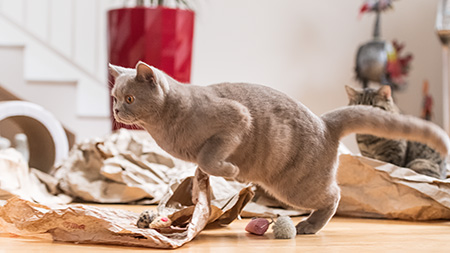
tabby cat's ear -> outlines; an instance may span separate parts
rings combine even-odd
[[[137,72],[136,76],[136,80],[141,81],[150,81],[155,80],[155,74],[151,67],[145,63],[141,61],[139,61],[136,66],[136,70]]]
[[[351,87],[347,85],[345,85],[345,88],[349,99],[351,99],[355,97],[358,93],[356,90]]]
[[[126,68],[125,68],[111,64],[109,64],[109,73],[115,78],[116,78],[121,74],[126,72]]]
[[[386,99],[390,99],[392,94],[391,87],[388,85],[382,85],[378,92],[379,96],[380,95]]]

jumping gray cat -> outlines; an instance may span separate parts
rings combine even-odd
[[[410,141],[394,139],[387,139],[378,137],[371,135],[356,134],[356,138],[361,154],[368,157],[394,164],[398,166],[409,168],[419,173],[442,179],[446,178],[447,169],[445,159],[440,156],[435,150],[421,143]],[[349,98],[349,105],[370,105],[391,112],[396,115],[399,115],[400,111],[394,102],[391,95],[391,87],[384,85],[377,89],[373,88],[356,89],[346,86],[346,90]]]
[[[308,108],[284,94],[265,86],[242,83],[224,83],[207,86],[186,85],[176,81],[158,69],[139,61],[135,69],[129,69],[110,65],[110,73],[116,78],[112,94],[114,102],[113,111],[116,121],[128,124],[137,124],[148,131],[160,147],[175,157],[198,164],[199,168],[208,174],[225,177],[258,184],[279,200],[294,207],[312,210],[310,217],[296,225],[297,234],[314,234],[327,224],[335,212],[340,198],[340,191],[336,181],[339,139],[344,136],[353,132],[379,135],[390,138],[400,137],[424,142],[433,146],[443,154],[447,154],[450,148],[450,141],[446,133],[436,125],[409,116],[397,116],[379,109],[368,106],[349,106],[334,110],[319,117],[312,113]]]

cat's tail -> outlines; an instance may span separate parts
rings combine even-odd
[[[438,126],[430,122],[416,117],[391,113],[375,107],[363,105],[355,105],[353,106],[348,106],[336,109],[321,116],[333,136],[338,136],[339,139],[351,133],[368,134],[391,139],[405,139],[420,142],[426,144],[437,151],[444,156],[448,155],[450,151],[450,140],[448,134]]]

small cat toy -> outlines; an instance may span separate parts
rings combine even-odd
[[[137,222],[137,227],[140,228],[150,228],[155,229],[166,228],[171,226],[172,222],[168,217],[164,216],[160,216],[155,213],[152,211],[146,210],[141,213],[139,218]]]
[[[265,234],[271,224],[274,223],[272,227],[273,233],[276,239],[291,239],[295,238],[297,232],[295,226],[293,222],[289,216],[279,216],[276,222],[272,220],[270,223],[267,219],[263,218],[256,218],[251,220],[247,225],[245,229],[249,233],[261,236]]]

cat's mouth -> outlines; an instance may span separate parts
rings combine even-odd
[[[136,118],[130,119],[129,117],[121,115],[124,114],[119,111],[115,111],[114,113],[114,117],[115,119],[118,123],[129,124],[129,125],[134,124],[136,120],[134,119]]]

